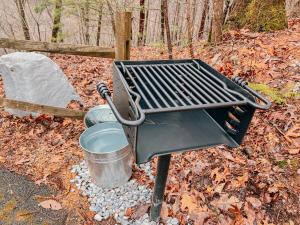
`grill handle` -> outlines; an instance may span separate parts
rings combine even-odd
[[[124,119],[118,111],[113,102],[110,96],[111,96],[111,94],[107,87],[105,83],[101,82],[97,84],[97,90],[101,97],[107,101],[111,108],[116,118],[121,124],[129,126],[137,126],[143,123],[145,119],[145,114],[143,113],[141,108],[139,104],[138,104],[140,100],[140,96],[139,95],[135,96],[137,97],[134,104],[135,110],[139,114],[140,118],[137,120],[133,121]]]
[[[250,105],[256,108],[265,110],[270,108],[271,106],[271,102],[264,97],[260,94],[254,90],[249,87],[247,82],[243,80],[243,78],[237,76],[233,78],[232,77],[233,82],[234,82],[243,88],[251,94],[262,101],[265,104],[258,104],[254,102],[250,101],[249,102]]]

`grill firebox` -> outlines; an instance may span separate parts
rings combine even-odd
[[[113,68],[113,101],[111,100],[109,90],[102,84],[98,85],[98,91],[109,103],[116,117],[123,126],[129,142],[135,153],[137,163],[143,163],[148,161],[155,155],[164,155],[174,152],[195,149],[201,149],[217,145],[224,144],[230,147],[237,147],[242,141],[256,108],[263,109],[269,108],[270,103],[256,92],[250,89],[240,78],[236,78],[232,81],[221,74],[205,63],[199,60],[165,60],[163,61],[115,61]],[[264,102],[263,106],[256,103],[255,96]]]

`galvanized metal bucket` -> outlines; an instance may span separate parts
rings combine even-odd
[[[92,126],[98,123],[109,122],[117,122],[117,120],[114,115],[109,105],[105,104],[106,105],[99,105],[91,108],[86,114],[84,118],[84,123],[87,128]]]
[[[82,133],[79,140],[81,146],[84,151],[85,159],[87,163],[90,175],[95,183],[99,186],[105,188],[113,188],[124,184],[128,181],[132,174],[132,168],[133,156],[121,124],[117,122],[107,122],[96,124],[89,128]]]

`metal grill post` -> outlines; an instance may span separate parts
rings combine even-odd
[[[161,209],[163,201],[164,193],[165,188],[168,175],[169,166],[171,157],[171,153],[167,155],[159,156],[158,158],[157,169],[157,173],[155,181],[154,191],[153,193],[151,206],[150,213],[150,220],[153,221],[157,222],[159,221]]]

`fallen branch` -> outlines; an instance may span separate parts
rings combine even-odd
[[[21,101],[8,99],[1,97],[0,98],[0,107],[4,107],[13,109],[17,109],[30,112],[34,112],[38,113],[47,114],[60,117],[67,117],[72,118],[81,119],[84,117],[85,113],[84,111],[78,110],[74,110],[57,107],[44,105],[32,103]]]

